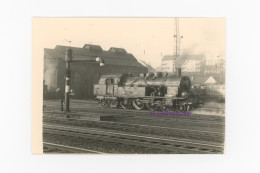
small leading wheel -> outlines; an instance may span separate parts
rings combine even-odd
[[[183,105],[179,105],[178,108],[179,112],[183,112],[185,110],[185,106]]]
[[[186,112],[188,112],[192,110],[192,105],[189,105],[189,103],[186,107]]]
[[[133,103],[133,107],[137,110],[142,110],[144,108],[145,104],[138,98],[136,99],[134,99],[132,103]]]
[[[102,105],[102,100],[98,100],[97,104],[100,108]]]

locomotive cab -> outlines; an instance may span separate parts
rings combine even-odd
[[[102,96],[117,96],[118,83],[119,79],[118,75],[105,75],[100,78],[99,83],[94,85],[94,93],[97,97]]]

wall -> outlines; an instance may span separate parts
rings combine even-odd
[[[100,76],[106,74],[115,74],[130,73],[134,73],[138,74],[147,72],[147,69],[136,67],[127,66],[107,65],[100,67],[98,63],[94,63],[86,62],[80,61],[82,62],[71,62],[71,87],[75,94],[72,98],[78,98],[83,99],[90,98],[94,98],[93,92],[94,84],[98,83]],[[47,92],[50,93],[51,97],[55,97],[55,89],[60,88],[61,93],[64,93],[65,83],[64,77],[65,75],[65,61],[61,59],[50,59],[46,58],[45,61],[45,66],[46,72],[44,73],[44,77],[45,83],[48,87]]]
[[[161,68],[162,70],[160,71],[165,72],[175,72],[176,61],[174,60],[163,60],[161,64]],[[174,62],[174,66],[173,64]]]
[[[43,80],[45,81],[45,85],[47,85],[47,90],[50,92],[55,92],[55,91],[57,87],[58,71],[58,63],[57,59],[53,59],[46,57],[44,59],[44,73]]]

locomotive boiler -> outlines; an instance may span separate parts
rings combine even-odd
[[[136,76],[131,74],[113,75],[104,75],[100,77],[99,83],[94,85],[94,94],[99,105],[106,107],[121,107],[125,109],[131,109],[133,108],[139,110],[143,109],[154,110],[164,110],[185,111],[189,111],[192,106],[192,102],[190,99],[189,95],[191,88],[191,82],[189,77],[185,76],[181,76],[181,71],[182,70],[178,69],[176,74],[169,75],[169,74],[160,72],[143,74]]]

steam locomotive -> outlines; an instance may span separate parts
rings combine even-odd
[[[142,74],[139,76],[135,76],[131,74],[111,75],[104,75],[100,77],[99,83],[94,85],[94,94],[99,105],[105,107],[117,108],[121,107],[124,109],[135,109],[139,110],[143,109],[154,110],[161,110],[184,111],[188,111],[198,104],[200,100],[197,95],[193,92],[190,79],[188,76],[181,76],[181,69],[177,69],[177,73],[170,75],[162,72]]]

